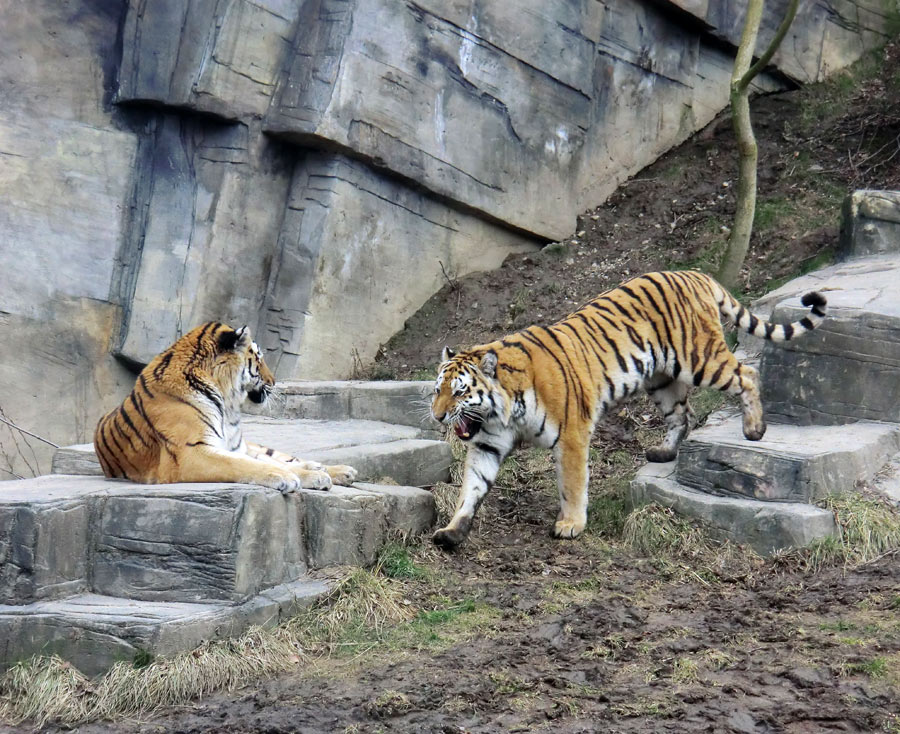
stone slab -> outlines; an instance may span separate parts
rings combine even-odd
[[[279,418],[293,418],[323,420],[346,420],[350,419],[380,421],[398,425],[412,426],[424,430],[439,432],[440,426],[431,416],[429,408],[434,384],[430,381],[323,381],[287,380],[279,383],[277,397],[260,406],[247,405],[246,409],[250,414]]]
[[[890,459],[872,481],[871,486],[885,497],[896,505],[900,506],[900,452]]]
[[[93,594],[82,594],[61,600],[36,602],[21,606],[0,605],[0,671],[34,655],[59,655],[87,675],[100,675],[118,661],[132,661],[138,653],[165,657],[193,648],[206,641],[236,636],[251,626],[271,626],[295,614],[328,592],[328,583],[319,580],[301,579],[294,582],[273,587],[237,606],[219,603],[145,602]]]
[[[406,537],[415,536],[424,529],[433,527],[437,519],[437,511],[435,503],[422,497],[423,489],[412,487],[359,483],[356,486],[383,496],[387,512],[387,520],[389,532],[396,533]]]
[[[80,496],[55,496],[51,491],[38,502],[16,501],[18,494],[14,488],[9,497],[4,493],[0,502],[0,604],[23,604],[42,599],[51,599],[69,595],[86,589],[88,585],[88,569],[87,550],[89,511],[87,502]]]
[[[1,603],[20,605],[85,590],[104,595],[152,602],[217,600],[235,605],[270,588],[302,578],[308,569],[340,564],[371,565],[391,531],[416,534],[430,528],[435,514],[432,494],[414,487],[334,487],[329,491],[302,490],[285,495],[272,489],[240,484],[194,484],[148,485],[84,476],[55,475],[5,483],[10,492],[0,496],[0,552],[6,557],[0,577]],[[57,486],[48,500],[48,484]]]
[[[648,464],[641,468],[630,485],[629,498],[633,506],[654,502],[671,508],[680,514],[703,521],[712,532],[721,538],[748,545],[761,555],[771,555],[778,550],[805,546],[816,540],[834,535],[836,530],[833,514],[829,511],[803,503],[776,503],[713,495],[680,485],[675,479],[675,461],[665,464]]]
[[[828,317],[816,331],[786,344],[764,344],[761,363],[763,401],[768,416],[774,420],[802,424],[838,424],[856,420],[873,420],[900,422],[900,401],[886,397],[896,395],[900,389],[900,290],[897,286],[900,275],[900,253],[857,259],[825,268],[792,281],[759,301],[760,310],[772,309],[772,321],[793,321],[808,312],[799,302],[799,295],[811,290],[821,290],[828,299]]]
[[[849,195],[844,202],[842,212],[842,221],[838,251],[838,255],[843,258],[867,256],[895,252],[900,252],[900,191],[858,190]]]
[[[699,428],[682,444],[677,461],[676,479],[682,484],[709,492],[777,502],[812,502],[831,494],[849,491],[859,482],[871,479],[892,455],[900,449],[900,426],[863,422],[846,425],[822,426],[796,426],[770,423],[762,441],[748,441],[742,436],[740,416]]]
[[[395,425],[377,421],[354,420],[348,421],[322,421],[257,416],[243,420],[245,439],[306,459],[331,464],[349,464],[359,470],[359,479],[377,480],[387,478],[404,485],[429,486],[447,479],[452,459],[448,443],[434,439],[436,433],[409,426]],[[54,455],[53,468],[54,473],[103,476],[91,443],[59,448]]]
[[[448,480],[453,459],[449,444],[444,441],[409,439],[385,444],[373,444],[341,449],[310,452],[310,458],[323,463],[334,464],[349,463],[359,470],[360,478],[375,481],[387,479],[403,484],[420,487],[430,486]]]

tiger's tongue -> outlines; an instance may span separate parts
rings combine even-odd
[[[464,417],[454,424],[454,429],[457,436],[461,438],[465,438],[468,434],[468,422]]]

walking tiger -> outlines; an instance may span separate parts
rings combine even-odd
[[[445,347],[432,399],[432,415],[469,445],[455,516],[432,536],[437,545],[452,549],[467,537],[475,512],[496,479],[501,463],[517,445],[528,444],[555,449],[560,508],[552,533],[558,538],[572,538],[583,532],[587,516],[588,452],[595,424],[613,405],[642,388],[648,392],[666,419],[667,432],[661,444],[647,451],[648,461],[662,462],[674,459],[690,428],[687,398],[692,386],[712,387],[740,397],[743,411],[743,433],[748,440],[760,440],[766,431],[756,369],[740,363],[725,343],[721,320],[724,316],[749,334],[776,342],[789,341],[817,327],[825,317],[826,299],[816,291],[803,296],[802,302],[811,312],[795,323],[780,325],[762,321],[742,306],[714,278],[696,271],[646,273],[602,294],[572,314],[550,326],[532,326],[495,341],[456,354]]]

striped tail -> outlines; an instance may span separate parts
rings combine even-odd
[[[735,325],[753,336],[777,342],[789,341],[814,329],[822,323],[826,315],[826,299],[820,292],[810,292],[804,295],[801,300],[802,305],[811,309],[809,314],[796,322],[785,324],[776,324],[762,320],[749,311],[720,286],[722,295],[718,300],[719,312],[733,321]]]

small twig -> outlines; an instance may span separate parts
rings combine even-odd
[[[12,470],[1,467],[0,466],[0,471],[1,471],[15,477],[16,478],[21,480],[26,478],[21,475],[20,475]]]
[[[440,260],[438,260],[443,275],[451,289],[455,290],[459,290],[459,282],[455,279],[451,279],[447,273],[443,262]]]
[[[24,434],[32,437],[55,448],[60,448],[59,445],[27,430],[22,428],[11,421],[1,416],[0,417],[0,421]]]

